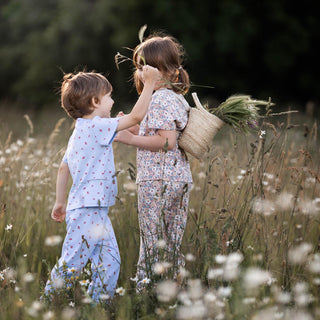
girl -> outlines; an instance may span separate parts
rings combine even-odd
[[[140,233],[140,250],[137,268],[138,289],[142,279],[151,277],[153,264],[159,259],[157,248],[165,239],[166,247],[166,260],[172,264],[175,278],[179,275],[177,267],[184,263],[180,248],[186,224],[190,189],[192,182],[192,178],[189,163],[185,153],[178,145],[178,139],[188,120],[188,104],[183,96],[189,89],[189,78],[188,74],[181,65],[183,53],[183,47],[172,36],[151,36],[135,48],[133,58],[136,68],[134,75],[135,86],[140,95],[144,86],[144,80],[141,76],[141,68],[145,64],[158,68],[162,75],[162,79],[157,84],[147,113],[140,125],[118,133],[115,140],[129,145],[137,146],[137,168],[138,202]]]

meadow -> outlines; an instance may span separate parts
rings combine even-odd
[[[74,289],[61,291],[60,299],[49,305],[39,301],[49,273],[60,254],[66,226],[53,221],[50,216],[55,199],[55,182],[58,169],[73,123],[61,114],[52,111],[36,116],[7,110],[0,126],[0,319],[158,319],[305,319],[320,319],[320,255],[319,251],[320,223],[320,154],[317,121],[302,114],[279,115],[262,122],[259,131],[248,135],[241,135],[225,126],[214,139],[212,149],[203,162],[190,157],[194,183],[191,194],[187,227],[183,241],[183,250],[186,260],[185,267],[180,270],[181,280],[178,284],[170,279],[170,266],[164,261],[157,262],[154,268],[157,276],[153,279],[146,279],[146,291],[140,295],[136,293],[134,277],[139,247],[139,229],[137,215],[137,197],[135,181],[135,148],[114,143],[114,150],[119,190],[117,204],[109,210],[117,238],[122,261],[117,293],[111,303],[92,308],[84,291],[91,273],[85,271],[81,278],[74,280]]]

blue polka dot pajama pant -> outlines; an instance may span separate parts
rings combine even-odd
[[[61,279],[68,287],[68,279],[74,279],[81,274],[89,259],[91,263],[91,281],[88,288],[88,293],[95,302],[99,301],[102,294],[112,297],[114,294],[120,270],[120,256],[116,239],[112,225],[108,215],[108,207],[90,207],[88,208],[81,208],[68,211],[66,216],[67,232],[62,249],[62,253],[57,265],[53,269],[51,273],[51,279],[46,283],[45,293],[50,295],[53,292],[61,285]]]

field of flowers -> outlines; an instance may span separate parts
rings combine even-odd
[[[54,222],[50,217],[55,198],[55,181],[58,167],[72,129],[72,122],[64,118],[55,122],[55,117],[34,120],[15,114],[1,120],[0,136],[0,319],[235,319],[276,319],[320,319],[320,167],[320,148],[316,121],[291,114],[278,117],[264,123],[256,134],[240,135],[225,126],[214,139],[214,147],[205,161],[201,162],[190,157],[194,181],[190,202],[188,223],[183,242],[186,265],[180,269],[181,278],[178,284],[170,279],[170,265],[163,259],[152,266],[157,276],[153,279],[145,279],[146,291],[138,296],[135,290],[135,266],[138,257],[139,237],[135,175],[135,148],[114,144],[119,193],[117,203],[109,212],[116,233],[122,261],[117,293],[111,303],[92,308],[85,291],[91,273],[86,269],[82,277],[73,279],[74,289],[68,291],[61,289],[61,297],[48,306],[39,300],[42,290],[50,272],[61,252],[61,246],[65,233],[65,225]],[[159,250],[165,250],[165,243],[159,240]]]

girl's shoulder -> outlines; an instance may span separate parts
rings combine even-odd
[[[178,94],[176,93],[172,90],[165,88],[159,88],[153,95],[153,101],[159,103],[163,102],[167,103],[170,102],[170,104],[180,104],[184,98],[181,94]]]

